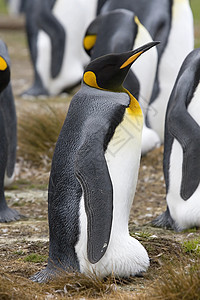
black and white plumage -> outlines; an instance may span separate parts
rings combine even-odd
[[[49,280],[61,269],[68,271],[76,270],[84,273],[95,272],[99,277],[103,277],[113,272],[116,275],[125,277],[146,271],[149,265],[148,253],[140,243],[129,235],[128,226],[129,213],[134,196],[137,181],[141,152],[141,136],[143,121],[142,112],[137,100],[122,86],[124,80],[132,63],[143,53],[158,43],[152,42],[132,51],[119,54],[114,54],[103,56],[92,61],[85,69],[81,88],[71,101],[67,116],[57,142],[53,158],[49,183],[48,204],[50,243],[48,264],[46,268],[33,276],[32,280],[42,282]]]
[[[18,212],[8,207],[5,198],[4,189],[4,185],[8,185],[12,182],[14,178],[14,174],[16,157],[16,146],[17,142],[16,123],[16,114],[14,101],[10,79],[10,61],[7,48],[4,42],[0,39],[0,133],[0,196],[0,222],[7,222],[17,220],[21,217]]]
[[[200,137],[200,117],[199,113],[200,109],[200,49],[195,49],[187,56],[179,72],[177,79],[170,97],[166,115],[164,151],[164,171],[166,186],[166,191],[167,211],[153,221],[153,225],[170,228],[179,231],[193,227],[200,227],[200,221],[200,157],[199,153]]]

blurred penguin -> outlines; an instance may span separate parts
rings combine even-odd
[[[139,0],[141,1],[135,0],[107,0],[102,8],[101,13],[102,14],[117,8],[124,8],[135,12],[142,24],[144,25],[151,35],[153,40],[158,40],[161,42],[158,48],[158,66],[153,91],[148,109],[147,116],[148,125],[157,132],[162,143],[164,139],[164,125],[166,109],[169,98],[179,70],[183,61],[188,53],[193,50],[194,44],[193,21],[192,11],[190,7],[189,0]]]
[[[96,0],[92,1],[88,0],[71,0],[67,1],[63,0],[34,0],[36,1],[27,0],[26,11],[26,25],[29,47],[34,70],[34,81],[33,86],[23,93],[23,95],[35,96],[46,95],[56,95],[80,83],[84,67],[89,61],[88,57],[85,53],[82,47],[82,41],[86,28],[106,0]]]
[[[7,222],[17,220],[21,217],[18,212],[8,207],[5,198],[4,189],[4,185],[8,185],[12,182],[14,178],[14,174],[16,157],[16,146],[17,142],[16,123],[16,114],[13,95],[10,80],[10,60],[8,54],[7,48],[4,42],[0,39],[0,222]]]

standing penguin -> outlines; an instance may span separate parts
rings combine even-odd
[[[173,0],[171,7],[171,24],[169,34],[167,39],[167,43],[163,52],[158,66],[157,77],[157,83],[159,88],[154,93],[152,96],[151,101],[148,112],[148,116],[149,126],[157,132],[163,144],[164,138],[165,117],[168,101],[180,68],[185,58],[194,48],[193,18],[192,13],[189,2],[189,0]]]
[[[14,172],[16,156],[16,146],[17,142],[16,133],[16,114],[14,102],[10,80],[10,61],[5,43],[0,39],[0,222],[7,222],[17,220],[21,217],[18,212],[12,209],[8,208],[5,198],[4,191],[4,185],[7,185],[11,183],[14,177]]]
[[[72,99],[67,116],[57,142],[53,158],[49,183],[48,206],[50,240],[49,251],[49,258],[47,267],[32,277],[34,281],[43,282],[52,278],[60,268],[69,271],[75,270],[84,273],[95,272],[100,278],[112,273],[119,276],[127,276],[139,274],[147,269],[149,265],[149,259],[146,251],[140,243],[129,235],[128,228],[129,215],[135,191],[141,152],[141,136],[143,121],[142,111],[137,101],[122,85],[125,78],[132,64],[140,55],[154,46],[156,41],[143,46],[136,50],[119,54],[111,54],[95,59],[86,67],[81,88],[77,94]]]
[[[166,110],[168,101],[174,84],[180,68],[185,58],[189,52],[193,50],[194,46],[193,19],[192,12],[190,7],[189,0],[139,0],[107,0],[102,8],[101,13],[103,14],[114,9],[123,8],[133,11],[138,17],[141,22],[149,32],[153,40],[158,40],[161,42],[158,48],[158,65],[152,94],[147,112],[147,123],[149,127],[156,131],[160,138],[161,143],[163,143],[164,137],[164,126]]]
[[[169,101],[166,116],[165,132],[164,153],[164,171],[166,186],[166,190],[167,210],[152,223],[155,225],[161,227],[173,228],[174,230],[179,231],[196,226],[200,227],[200,157],[199,153],[200,137],[200,53],[200,49],[194,49],[186,58],[180,70]]]
[[[34,70],[34,81],[33,86],[23,93],[23,95],[35,96],[46,95],[56,95],[80,83],[84,68],[90,60],[82,48],[82,40],[87,27],[105,1],[103,0],[55,0],[34,0],[27,0],[26,9],[26,27],[30,52]]]
[[[91,60],[110,53],[119,53],[132,50],[152,41],[150,34],[140,22],[133,12],[125,9],[116,9],[99,16],[93,20],[87,29],[84,40],[84,48],[91,57]],[[154,47],[144,55],[142,60],[138,60],[131,68],[124,82],[124,87],[126,88],[138,99],[144,115],[144,123],[142,137],[142,154],[144,155],[149,151],[160,145],[159,137],[156,132],[146,126],[145,120],[146,114],[151,96],[154,83],[157,66],[157,49]]]

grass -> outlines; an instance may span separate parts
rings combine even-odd
[[[190,3],[191,1],[191,6],[193,14],[194,20],[194,25],[195,41],[195,48],[196,48],[200,47],[200,13],[199,15],[200,7],[200,1],[198,0],[191,0]]]
[[[48,257],[44,255],[34,254],[36,253],[31,253],[31,254],[25,257],[24,260],[26,262],[30,262],[37,263],[46,262],[48,258]]]
[[[27,161],[31,162],[34,166],[41,166],[49,168],[51,163],[52,158],[56,142],[58,138],[66,113],[63,109],[59,108],[52,107],[45,103],[40,109],[40,111],[36,110],[29,111],[25,111],[21,113],[18,119],[18,156],[23,158]]]
[[[39,284],[32,282],[28,279],[23,279],[19,276],[15,275],[13,276],[6,274],[0,275],[0,299],[18,299],[23,300],[36,299],[35,297],[37,294],[37,299],[41,300],[48,299],[58,299],[56,300],[65,299],[95,299],[99,298],[108,299],[135,299],[127,295],[124,298],[123,293],[119,288],[115,280],[112,276],[104,280],[100,280],[95,276],[85,275],[78,273],[68,273],[64,275],[57,280],[52,282],[49,284]]]
[[[183,250],[185,253],[194,254],[200,255],[200,238],[196,239],[194,239],[186,241],[185,240],[182,244]]]
[[[193,260],[185,259],[178,262],[177,260],[165,265],[162,270],[162,275],[158,277],[158,279],[150,285],[147,291],[146,295],[142,296],[139,300],[181,300],[179,299],[186,300],[200,300],[200,270],[199,268],[200,260]]]

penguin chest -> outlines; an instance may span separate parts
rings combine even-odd
[[[113,187],[113,204],[114,208],[113,221],[113,230],[117,230],[118,232],[121,230],[127,230],[127,227],[130,209],[132,204],[135,192],[137,182],[139,165],[140,161],[141,151],[141,137],[143,122],[143,117],[141,112],[138,114],[133,115],[128,107],[125,114],[124,119],[116,129],[114,135],[109,144],[105,155],[111,179]]]
[[[169,173],[169,190],[167,196],[167,203],[169,207],[171,216],[177,223],[182,229],[187,228],[194,226],[200,226],[200,204],[199,200],[200,196],[200,184],[195,191],[189,199],[185,201],[182,198],[180,194],[182,178],[183,153],[183,150],[179,142],[175,138],[174,140],[171,151]],[[199,84],[194,94],[193,98],[188,106],[188,112],[197,123],[200,127],[200,118],[199,114],[200,108],[200,84]],[[189,160],[187,163],[190,164]]]

